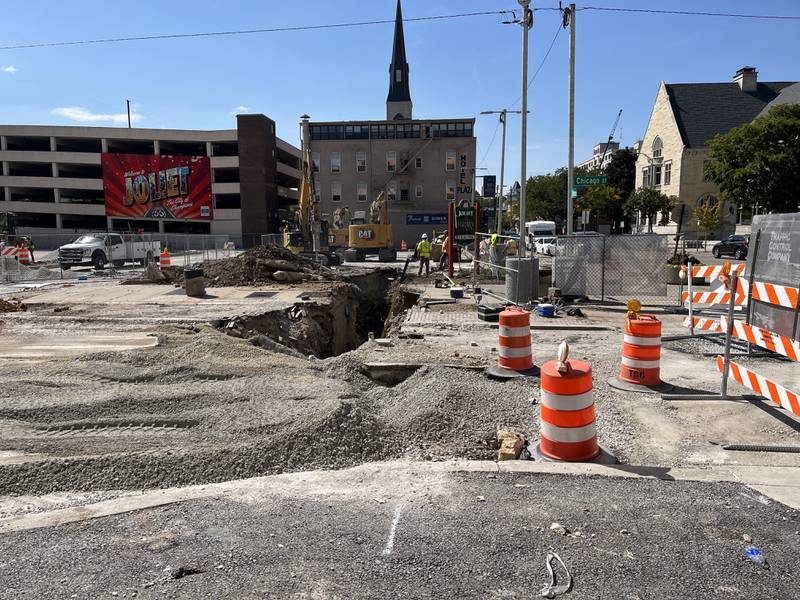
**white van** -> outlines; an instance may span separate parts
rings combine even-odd
[[[546,237],[554,237],[556,226],[554,221],[531,221],[525,223],[525,227],[527,235],[527,247],[532,250],[535,250],[536,242]]]

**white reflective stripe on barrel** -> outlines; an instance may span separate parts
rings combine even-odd
[[[530,346],[525,347],[521,348],[514,348],[502,346],[498,346],[498,353],[500,357],[507,358],[518,358],[522,357],[531,356],[531,350]]]
[[[554,410],[569,411],[574,411],[581,410],[593,405],[593,392],[590,390],[581,394],[571,395],[561,395],[542,390],[541,393],[541,404],[546,407]]]
[[[623,365],[636,368],[647,369],[659,368],[660,364],[660,360],[640,360],[629,358],[623,355],[622,358],[622,363]]]
[[[542,420],[540,434],[544,437],[551,441],[566,443],[575,443],[588,441],[596,436],[596,426],[594,422],[582,427],[570,428],[565,428],[556,426]]]
[[[499,328],[499,335],[503,337],[513,337],[530,336],[530,329],[528,326],[518,327],[511,327],[500,325]]]
[[[624,342],[634,345],[643,346],[657,346],[661,344],[661,337],[643,337],[624,334]]]

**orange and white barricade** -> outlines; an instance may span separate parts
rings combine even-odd
[[[800,361],[800,341],[795,341],[790,338],[759,327],[753,326],[743,322],[734,320],[732,324],[732,336],[760,347],[782,355],[794,361]],[[727,317],[722,316],[720,320],[720,324],[723,331],[727,331],[728,323]]]
[[[20,264],[27,265],[31,263],[29,249],[26,247],[19,247],[17,254],[17,258]]]
[[[693,304],[712,305],[729,304],[731,299],[731,292],[729,288],[730,276],[735,273],[741,283],[745,270],[745,263],[732,266],[728,261],[724,265],[697,266],[691,268],[691,278],[700,277],[708,280],[719,279],[724,285],[722,289],[705,292],[695,292],[688,290],[682,293],[681,301],[683,305]],[[734,305],[745,305],[747,300],[747,294],[743,292],[740,284],[734,298]]]
[[[167,248],[165,247],[160,254],[159,263],[160,269],[168,269],[171,265],[171,257]]]
[[[692,324],[694,329],[715,333],[724,333],[724,329],[722,328],[719,320],[708,318],[693,317],[690,322],[690,317],[686,317],[683,322],[683,326],[688,327]]]
[[[749,284],[747,280],[739,279],[738,294],[745,297],[749,296],[753,299],[773,305],[797,310],[800,293],[800,288],[763,282],[753,282],[752,289],[749,289]]]
[[[774,382],[730,360],[728,378],[736,381],[759,395],[769,399],[774,403],[800,417],[800,398],[797,394]],[[724,370],[724,360],[722,356],[718,356],[716,360],[717,367],[721,374]]]
[[[9,257],[9,258],[17,256],[20,248],[15,246],[5,246],[0,249],[0,256],[5,257]]]
[[[531,346],[530,323],[530,313],[517,307],[509,307],[499,313],[498,363],[488,369],[489,374],[501,377],[515,377],[521,374],[526,374],[534,369]]]

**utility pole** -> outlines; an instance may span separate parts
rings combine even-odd
[[[503,194],[504,184],[504,167],[505,157],[506,139],[507,113],[521,114],[522,110],[512,110],[504,109],[499,111],[482,111],[480,114],[488,115],[493,114],[499,114],[500,123],[502,124],[502,138],[501,155],[499,195],[495,203],[496,211],[496,229],[498,233],[502,230],[502,221],[501,202]]]
[[[575,85],[575,29],[576,7],[572,2],[564,12],[564,27],[568,19],[570,30],[569,69],[569,135],[567,197],[567,235],[573,234],[573,209],[574,201],[572,192],[574,183],[574,111]]]
[[[131,128],[131,117],[130,102],[132,102],[128,99],[126,100],[127,110],[127,116],[128,128]]]
[[[519,229],[521,240],[518,249],[518,256],[521,260],[526,254],[526,246],[524,242],[526,238],[525,231],[526,186],[527,158],[527,99],[528,77],[528,35],[529,29],[532,25],[532,13],[529,6],[531,0],[517,0],[523,8],[523,14],[521,23],[523,32],[522,49],[522,97],[521,116],[522,120],[521,127],[521,159],[520,192]]]

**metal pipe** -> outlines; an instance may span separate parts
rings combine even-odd
[[[572,193],[574,174],[574,109],[575,87],[575,30],[576,8],[575,4],[571,3],[569,7],[570,40],[569,59],[569,137],[567,191],[567,235],[571,235],[573,232],[574,207]]]
[[[728,309],[726,333],[724,353],[724,360],[721,387],[721,398],[727,399],[727,387],[730,364],[730,352],[733,326],[734,306],[736,296],[736,292],[738,284],[738,273],[734,271],[731,276],[730,291],[730,299]]]
[[[687,263],[687,289],[689,304],[688,311],[689,321],[690,335],[694,336],[693,310],[692,295],[692,262],[690,259]]]
[[[522,73],[521,140],[520,200],[519,219],[519,231],[523,233],[525,226],[526,200],[527,162],[527,99],[528,77],[528,30],[532,23],[532,13],[529,8],[530,0],[517,0],[523,8],[522,27],[523,32],[522,49]],[[518,250],[518,258],[524,258],[526,251],[525,245],[521,244]]]

